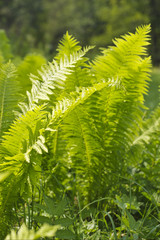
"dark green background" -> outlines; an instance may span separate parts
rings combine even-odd
[[[84,45],[96,45],[97,47],[106,47],[112,43],[112,39],[121,35],[129,31],[134,32],[136,27],[142,24],[152,23],[152,45],[150,49],[154,65],[159,65],[160,61],[160,0],[147,0],[143,1],[135,0],[78,0],[24,0],[0,0],[0,28],[5,29],[9,38],[12,42],[13,50],[14,54],[24,56],[29,51],[37,49],[43,53],[48,57],[54,55],[58,42],[62,37],[64,33],[68,30],[70,34],[74,35]]]

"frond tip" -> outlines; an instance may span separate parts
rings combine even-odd
[[[64,35],[58,46],[57,50],[58,54],[57,53],[56,60],[60,61],[59,60],[62,58],[64,58],[64,56],[68,56],[68,57],[75,52],[79,51],[81,50],[81,46],[77,44],[79,44],[79,43],[75,38],[70,35],[69,36],[68,30]]]

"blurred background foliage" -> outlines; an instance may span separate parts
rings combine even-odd
[[[150,50],[154,65],[160,65],[160,11],[160,0],[147,0],[143,1],[135,0],[78,0],[28,0],[24,1],[18,0],[0,0],[0,29],[4,29],[11,40],[14,55],[24,56],[30,51],[42,53],[48,57],[53,58],[58,41],[62,38],[63,34],[68,30],[70,34],[74,35],[84,45],[96,45],[97,47],[106,47],[112,44],[112,39],[121,35],[129,31],[133,32],[137,26],[142,24],[151,23],[152,27],[152,43]]]

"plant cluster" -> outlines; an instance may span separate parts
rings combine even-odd
[[[151,59],[147,53],[150,37],[150,25],[137,28],[135,34],[130,33],[114,40],[114,46],[104,49],[92,62],[85,56],[93,47],[82,48],[75,38],[66,33],[57,48],[57,54],[52,62],[47,63],[42,56],[29,55],[22,61],[15,59],[8,61],[10,49],[7,41],[4,37],[6,48],[1,52],[0,75],[0,167],[0,234],[2,239],[19,239],[26,235],[30,239],[53,237],[53,239],[97,240],[104,239],[119,239],[123,240],[136,239],[159,239],[160,235],[159,212],[159,143],[160,111],[159,107],[147,117],[147,108],[144,104],[144,96],[147,92],[151,69]],[[13,229],[10,235],[6,235]]]

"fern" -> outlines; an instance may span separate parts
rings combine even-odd
[[[147,81],[149,81],[149,75],[151,64],[150,57],[142,58],[142,55],[146,55],[146,51],[145,47],[148,43],[149,38],[148,34],[150,27],[146,26],[138,29],[135,35],[131,34],[126,36],[122,39],[116,40],[116,46],[103,51],[103,56],[98,57],[91,66],[92,77],[92,81],[100,82],[105,81],[107,86],[98,94],[94,94],[86,103],[83,108],[79,108],[69,116],[62,129],[62,134],[67,141],[66,151],[68,151],[68,156],[65,162],[65,166],[69,161],[68,168],[73,170],[76,177],[77,188],[84,192],[81,194],[86,194],[92,198],[89,201],[93,200],[96,196],[93,196],[92,191],[96,187],[97,197],[100,196],[105,195],[111,186],[116,184],[113,180],[113,170],[117,175],[121,170],[125,175],[127,164],[126,159],[126,155],[134,138],[138,135],[139,129],[142,123],[143,111],[143,96],[147,91]],[[99,183],[101,186],[101,194],[99,191]],[[64,159],[67,157],[64,154]],[[99,175],[101,172],[101,178]]]
[[[49,95],[52,95],[56,90],[57,89],[63,89],[63,83],[65,80],[67,75],[71,73],[72,72],[71,68],[75,67],[76,62],[80,60],[90,48],[85,48],[85,49],[70,55],[70,59],[69,60],[66,56],[64,59],[62,58],[58,66],[57,62],[53,59],[53,63],[50,63],[42,68],[42,70],[38,72],[41,77],[41,82],[39,77],[33,75],[32,74],[30,79],[32,82],[32,86],[31,93],[27,91],[28,100],[28,104],[23,103],[19,104],[20,107],[23,113],[23,114],[30,109],[34,109],[39,100],[44,101],[48,101],[49,99]]]
[[[44,107],[42,106],[36,108],[32,111],[27,112],[27,114],[19,119],[16,119],[14,123],[11,126],[9,132],[4,135],[4,139],[1,145],[0,152],[1,158],[1,162],[0,166],[1,172],[6,170],[10,173],[9,178],[4,181],[2,185],[3,190],[0,195],[0,205],[1,203],[0,211],[4,218],[8,215],[13,215],[10,213],[14,203],[19,195],[25,197],[27,194],[28,198],[32,193],[32,185],[35,185],[40,177],[40,167],[41,163],[40,159],[33,155],[33,161],[29,162],[25,151],[27,148],[36,137],[40,135],[39,132],[42,128],[44,121],[45,115],[45,111],[43,111]],[[1,223],[4,227],[3,219]],[[3,213],[6,212],[6,215]],[[7,221],[6,224],[7,227]]]
[[[38,107],[33,110],[35,111],[28,111],[26,115],[16,120],[9,130],[9,132],[4,135],[4,139],[1,145],[1,155],[5,154],[5,159],[7,162],[2,164],[4,170],[11,170],[8,168],[4,169],[4,165],[9,165],[14,170],[13,166],[15,165],[16,168],[18,168],[18,162],[20,163],[20,158],[24,159],[28,162],[30,162],[29,158],[30,152],[34,149],[41,154],[43,150],[47,152],[47,149],[44,144],[45,140],[42,135],[47,130],[51,131],[55,131],[56,129],[69,112],[76,108],[80,104],[81,104],[88,98],[96,91],[99,91],[107,85],[105,83],[101,83],[87,89],[82,89],[79,94],[77,90],[77,98],[65,99],[62,101],[58,102],[55,108],[53,108],[52,113],[48,115],[46,120],[46,113],[44,110],[44,106]],[[18,161],[13,164],[17,157]],[[12,164],[11,163],[10,159],[13,159]],[[16,141],[13,140],[16,138]],[[8,157],[7,155],[8,152]]]
[[[143,124],[144,107],[144,96],[147,92],[151,62],[147,54],[146,46],[148,46],[150,26],[144,26],[137,29],[135,34],[128,34],[114,41],[115,46],[103,51],[101,56],[97,57],[92,63],[88,63],[88,59],[84,56],[92,47],[82,49],[76,40],[67,33],[63,38],[58,48],[58,53],[53,62],[43,66],[36,76],[31,74],[30,79],[32,83],[31,92],[27,91],[27,102],[20,102],[21,113],[10,126],[8,132],[3,135],[3,140],[0,149],[1,162],[0,169],[2,179],[0,199],[0,213],[3,217],[0,229],[7,228],[10,224],[9,215],[13,213],[13,204],[21,200],[27,201],[33,196],[37,196],[43,183],[46,191],[54,189],[54,194],[62,191],[56,182],[66,185],[69,192],[72,188],[75,195],[77,193],[84,198],[83,203],[88,203],[96,198],[114,194],[112,187],[116,192],[117,174],[127,175],[128,163],[133,164],[130,160],[131,152],[135,146],[143,144],[147,149],[147,145],[151,138],[151,134],[156,132],[159,127],[159,119],[152,127],[151,123]],[[153,117],[152,123],[158,117]],[[150,127],[145,131],[145,125]]]
[[[15,116],[13,110],[15,110],[17,109],[17,105],[20,99],[20,94],[19,96],[20,90],[20,86],[16,78],[16,67],[10,62],[6,63],[8,64],[4,64],[1,66],[0,73],[0,140],[2,140],[2,136],[5,131],[7,131]]]
[[[37,171],[37,167],[40,166],[39,158],[37,158],[37,163],[30,160],[30,155],[35,155],[31,153],[33,149],[38,153],[42,153],[42,150],[48,151],[44,144],[44,138],[41,133],[41,132],[45,131],[44,125],[47,121],[43,119],[45,112],[43,111],[43,107],[36,107],[40,98],[41,101],[48,99],[48,94],[52,94],[51,89],[55,88],[54,84],[56,85],[55,81],[65,80],[67,74],[69,74],[71,70],[69,68],[73,67],[76,62],[84,56],[85,52],[87,52],[89,48],[80,51],[70,56],[70,60],[66,59],[60,61],[60,66],[54,61],[54,65],[50,64],[43,69],[43,73],[39,72],[42,78],[42,83],[36,79],[35,81],[32,78],[33,84],[31,95],[28,91],[27,93],[29,100],[29,107],[24,103],[21,104],[23,113],[14,123],[7,134],[4,136],[4,140],[1,146],[1,155],[3,159],[3,163],[1,165],[1,169],[13,172],[13,175],[11,176],[10,183],[8,186],[9,190],[6,198],[6,191],[3,192],[2,200],[4,198],[3,206],[2,213],[10,197],[13,193],[13,189],[16,189],[15,194],[19,191],[22,196],[24,192],[30,193],[32,188],[26,189],[27,183],[29,187],[30,186],[35,184],[39,176]],[[61,108],[62,104],[57,105],[56,111],[61,114],[63,110]],[[55,111],[52,115],[51,120],[48,125],[50,125],[54,117]],[[21,182],[20,187],[17,188],[19,182]],[[74,101],[76,106],[78,101]],[[66,109],[67,104],[63,104]],[[93,88],[93,92],[97,89]],[[16,141],[12,140],[16,137]],[[81,92],[84,94],[84,91]],[[90,91],[88,95],[90,95]]]
[[[147,80],[149,80],[148,75],[151,65],[150,58],[141,59],[140,55],[146,54],[144,47],[148,44],[148,36],[147,34],[150,28],[148,26],[137,29],[136,35],[125,36],[124,40],[118,39],[115,41],[116,47],[111,48],[106,53],[104,50],[104,56],[100,57],[96,60],[94,68],[96,72],[95,74],[99,73],[98,78],[101,76],[102,79],[108,79],[108,85],[114,85],[111,90],[104,92],[105,109],[106,107],[105,133],[104,137],[106,146],[110,152],[114,149],[114,153],[122,150],[126,148],[128,144],[134,136],[139,125],[142,121],[143,112],[141,110],[144,99],[143,98],[143,94],[145,94],[147,90]],[[113,162],[113,166],[117,163]],[[123,156],[123,153],[120,155]],[[113,155],[111,158],[113,159]]]
[[[32,193],[32,186],[36,186],[40,177],[40,171],[41,161],[39,157],[36,157],[35,153],[40,154],[44,151],[48,151],[45,145],[45,139],[42,134],[47,130],[51,131],[56,129],[69,112],[76,108],[80,104],[81,104],[88,98],[96,91],[99,91],[106,86],[105,82],[94,86],[89,89],[82,89],[82,92],[78,93],[77,99],[70,99],[59,102],[53,110],[51,115],[48,116],[47,120],[44,119],[45,115],[45,111],[43,111],[43,106],[35,109],[34,111],[28,111],[26,115],[16,120],[14,124],[11,127],[10,131],[4,136],[4,140],[1,147],[1,156],[4,157],[3,163],[0,166],[3,171],[13,172],[8,184],[4,183],[6,189],[1,196],[1,200],[3,208],[0,209],[2,214],[7,205],[10,209],[13,204],[9,196],[13,196],[13,190],[16,200],[16,194],[19,194],[25,198],[26,192],[28,196]],[[16,137],[16,141],[12,140]]]

